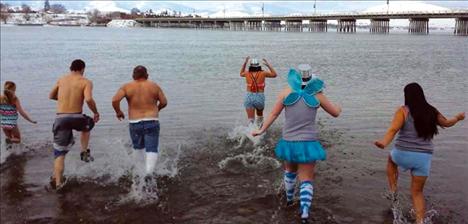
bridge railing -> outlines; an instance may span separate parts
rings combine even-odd
[[[453,10],[449,10],[427,11],[401,11],[369,12],[360,12],[356,11],[342,12],[320,13],[304,13],[292,14],[280,17],[292,17],[313,16],[350,16],[371,15],[381,16],[382,15],[402,15],[409,14],[407,15],[419,14],[423,15],[432,14],[449,14],[468,13],[468,9],[455,9]]]
[[[346,16],[371,16],[394,15],[419,15],[442,14],[451,14],[468,13],[468,9],[454,9],[452,10],[448,10],[426,11],[396,11],[366,12],[350,11],[346,12],[342,12],[320,13],[297,13],[286,15],[280,16],[282,15],[275,15],[261,16],[257,15],[249,16],[232,16],[212,17],[208,18],[221,18],[219,19],[228,18],[259,18],[282,17],[288,18],[295,17],[323,17]]]

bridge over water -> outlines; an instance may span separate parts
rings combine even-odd
[[[169,17],[147,18],[137,18],[136,21],[143,24],[143,26],[148,27],[192,28],[203,29],[245,30],[268,31],[327,32],[329,27],[328,20],[337,20],[336,32],[352,33],[356,32],[356,20],[370,20],[369,31],[373,33],[388,33],[390,30],[390,19],[408,19],[409,23],[408,32],[418,34],[429,34],[429,19],[455,19],[455,24],[454,35],[468,35],[468,10],[448,10],[448,11],[414,12],[358,13],[345,13],[319,14],[299,16],[280,16],[258,17],[229,17],[217,18],[195,17]]]

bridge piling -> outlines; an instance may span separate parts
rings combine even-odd
[[[338,23],[337,28],[337,32],[355,33],[356,31],[356,19],[341,19],[337,20]]]
[[[286,20],[286,31],[301,32],[303,31],[303,27],[302,20]]]
[[[371,19],[370,29],[370,33],[389,33],[389,19]]]
[[[327,20],[309,20],[309,24],[308,29],[309,32],[327,32]]]
[[[427,18],[410,18],[410,22],[408,30],[409,33],[414,34],[428,34],[429,32],[429,19]]]
[[[458,18],[457,17],[455,26],[454,31],[454,33],[455,35],[466,36],[468,35],[468,17],[466,18],[465,18],[461,17],[463,18]]]
[[[272,20],[266,20],[264,23],[264,30],[267,31],[281,31],[281,21],[279,20],[276,21]]]

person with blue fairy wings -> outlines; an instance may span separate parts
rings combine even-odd
[[[252,136],[262,135],[278,117],[284,108],[285,111],[285,120],[281,138],[277,144],[275,152],[277,157],[284,162],[284,182],[287,205],[291,205],[293,200],[296,181],[297,177],[300,182],[300,205],[301,223],[308,223],[309,213],[313,197],[314,169],[317,161],[326,159],[326,153],[319,141],[318,136],[318,130],[315,123],[317,111],[320,107],[334,117],[338,117],[341,112],[341,107],[330,102],[323,92],[324,82],[318,78],[312,77],[311,70],[311,66],[307,64],[302,64],[298,66],[299,71],[291,68],[288,75],[288,87],[281,91],[271,112],[261,129],[253,132]]]

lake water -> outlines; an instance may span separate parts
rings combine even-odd
[[[449,117],[468,108],[468,39],[447,33],[424,35],[409,35],[403,32],[384,35],[364,33],[349,34],[325,33],[241,32],[202,30],[136,28],[132,29],[46,27],[1,27],[1,81],[12,80],[17,83],[17,93],[24,107],[39,123],[33,126],[20,118],[23,143],[8,150],[2,137],[0,177],[1,181],[0,222],[5,223],[95,222],[113,223],[290,223],[297,220],[297,208],[285,209],[281,193],[282,170],[274,156],[274,145],[279,138],[282,119],[278,120],[259,146],[251,143],[238,144],[245,131],[246,119],[242,104],[246,82],[238,76],[245,56],[267,58],[278,72],[279,78],[267,80],[266,97],[266,114],[270,111],[277,93],[286,85],[286,75],[289,68],[301,63],[310,63],[327,85],[326,96],[343,106],[343,115],[334,120],[322,111],[318,115],[321,128],[321,137],[329,153],[328,159],[318,165],[312,214],[314,223],[392,223],[392,219],[400,219],[397,223],[410,221],[409,173],[402,173],[399,186],[402,193],[400,204],[392,211],[392,203],[385,198],[387,187],[385,168],[389,150],[378,150],[372,143],[384,134],[396,108],[403,103],[403,87],[412,81],[422,84],[429,102]],[[79,161],[79,146],[67,155],[65,175],[71,179],[63,195],[45,191],[52,168],[51,131],[56,103],[48,99],[48,93],[59,76],[68,72],[69,63],[76,58],[82,58],[87,64],[85,75],[94,82],[94,96],[102,118],[92,133],[91,147],[96,161],[87,165]],[[116,120],[111,105],[111,97],[123,83],[130,81],[133,67],[140,64],[148,67],[151,79],[159,83],[168,97],[168,107],[161,112],[161,162],[157,168],[158,177],[152,192],[142,191],[138,177],[138,167],[132,159],[127,123]],[[428,214],[435,223],[468,223],[468,123],[462,122],[451,128],[442,130],[434,141],[436,146],[431,173],[425,188]]]

